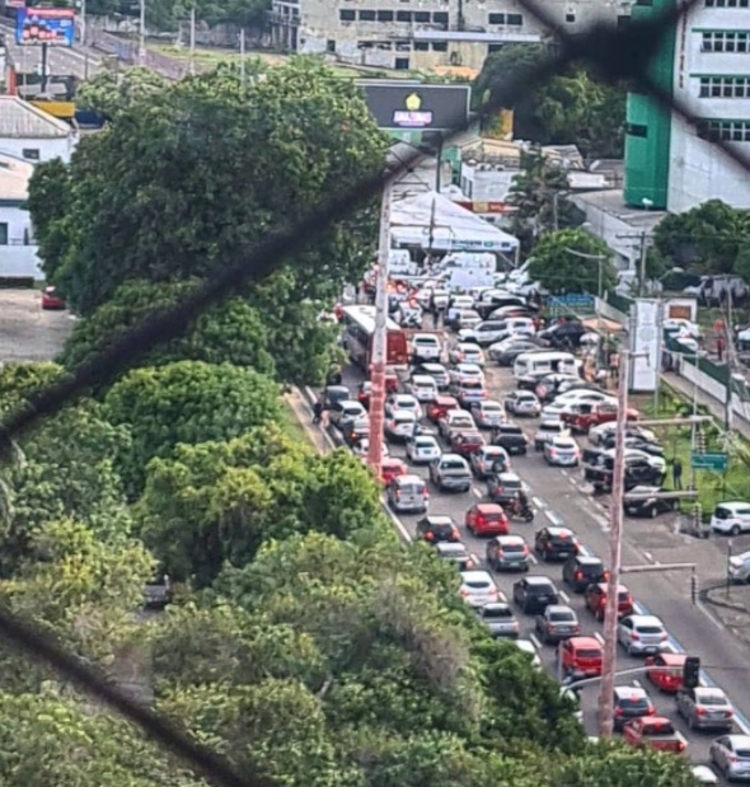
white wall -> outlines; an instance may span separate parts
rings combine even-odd
[[[578,199],[574,196],[569,199],[586,213],[586,221],[591,225],[589,231],[603,240],[616,252],[617,257],[612,261],[617,269],[635,269],[640,253],[636,247],[639,239],[630,237],[626,238],[618,237],[622,235],[633,236],[634,228],[618,217],[604,209],[586,200]]]
[[[72,131],[68,138],[38,139],[0,138],[0,152],[34,163],[36,160],[24,157],[23,150],[39,150],[39,161],[45,161],[60,157],[65,163],[69,161],[77,141]]]
[[[0,206],[0,224],[8,224],[8,245],[0,245],[0,276],[9,277],[32,277],[36,279],[44,279],[37,253],[37,244],[26,244],[26,240],[31,238],[31,224],[28,212],[18,208],[4,207]]]

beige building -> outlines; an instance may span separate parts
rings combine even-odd
[[[533,43],[547,40],[547,31],[514,0],[348,0],[273,0],[271,18],[273,42],[280,48],[301,53],[328,54],[341,62],[399,70],[429,69],[448,66],[463,66],[479,70],[487,55],[510,43]],[[569,32],[580,31],[593,21],[605,20],[614,24],[626,24],[630,14],[630,0],[546,0],[545,9]]]

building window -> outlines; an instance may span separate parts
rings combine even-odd
[[[408,11],[396,11],[396,22],[406,22],[410,23],[412,20],[412,13]]]
[[[414,41],[414,51],[422,52],[429,51],[429,43],[421,41]]]
[[[413,14],[415,23],[428,23],[431,21],[431,17],[430,12],[418,11]]]
[[[328,53],[335,53],[336,51],[336,41],[334,40],[329,39],[326,43],[326,49]]]
[[[576,18],[574,13],[566,13],[565,16],[565,22],[568,23],[575,23]]]
[[[394,12],[391,10],[378,10],[377,13],[377,21],[382,22],[392,22],[394,19]]]
[[[750,78],[746,77],[735,77],[709,76],[700,78],[699,98],[750,98]]]
[[[505,13],[489,13],[488,17],[489,21],[489,24],[498,25],[505,25]]]
[[[647,126],[640,124],[630,124],[630,123],[626,125],[626,133],[631,136],[646,138],[648,133],[648,129]]]
[[[436,42],[432,43],[432,50],[436,52],[447,52],[448,48],[448,43],[445,41],[441,42]]]
[[[0,223],[0,245],[8,245],[8,223]]]
[[[340,21],[356,21],[356,12],[351,9],[340,9],[339,13]]]
[[[523,26],[523,19],[521,14],[508,14],[506,18],[507,24],[511,26]]]
[[[488,47],[488,54],[491,54],[496,53],[502,51],[503,47],[503,44],[489,44]]]
[[[395,58],[395,70],[409,70],[409,58]]]
[[[40,149],[23,149],[22,154],[23,158],[28,160],[35,161],[40,161]]]
[[[705,7],[720,8],[749,8],[749,0],[704,0]]]
[[[627,15],[617,15],[617,29],[624,29],[629,27],[631,19],[631,17]]]
[[[373,10],[359,10],[359,21],[376,21],[376,12]]]
[[[702,51],[707,52],[748,53],[748,32],[728,31],[704,31],[702,34]]]
[[[750,121],[746,120],[701,120],[698,125],[698,136],[703,139],[709,141],[717,141],[750,142]]]
[[[396,41],[395,44],[395,50],[398,52],[410,52],[412,48],[410,41]]]
[[[439,24],[443,24],[447,25],[449,22],[449,14],[446,12],[434,12],[432,15],[433,22]]]

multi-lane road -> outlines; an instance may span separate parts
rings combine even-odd
[[[671,635],[669,646],[672,650],[702,657],[703,679],[706,684],[714,683],[725,690],[736,708],[737,730],[750,734],[750,660],[746,649],[702,605],[691,603],[690,572],[660,571],[622,576],[636,599],[639,611],[655,614],[664,621]],[[531,525],[512,521],[511,531],[524,536],[532,544],[535,531],[545,525],[564,525],[573,529],[586,549],[607,561],[609,524],[608,499],[593,498],[579,471],[549,467],[540,455],[531,450],[527,456],[513,458],[512,465],[531,490],[529,496],[537,516]],[[674,520],[666,516],[655,520],[625,520],[622,554],[624,566],[694,563],[700,586],[719,584],[725,576],[726,545],[721,539],[697,540],[677,532]],[[429,513],[451,515],[460,526],[466,547],[484,562],[485,540],[473,537],[463,526],[465,510],[485,496],[485,484],[476,481],[468,494],[442,494],[432,488]],[[648,690],[660,714],[669,716],[687,739],[690,758],[696,763],[708,763],[708,747],[715,734],[690,731],[676,713],[674,698],[659,694],[644,676],[628,676],[617,683],[632,686],[635,680]],[[563,585],[560,565],[534,563],[530,573],[550,576],[580,617],[584,633],[601,636],[601,627],[584,607],[583,600]],[[515,388],[511,373],[488,362],[485,371],[489,395],[501,402],[506,392]],[[595,736],[598,689],[594,686],[582,690],[582,704],[587,731]],[[619,648],[617,669],[624,670],[642,665],[643,659],[629,657]],[[498,586],[510,599],[515,574],[494,574]],[[554,647],[539,647],[543,663],[555,672]],[[534,618],[520,615],[523,637],[534,638]],[[400,522],[413,537],[418,516],[401,515]],[[537,419],[519,420],[529,437],[535,432]],[[359,379],[354,370],[348,370],[345,382],[354,390]],[[735,549],[750,549],[750,538],[735,539]],[[405,457],[402,446],[393,445],[391,455]],[[427,469],[414,467],[416,473],[428,478]]]

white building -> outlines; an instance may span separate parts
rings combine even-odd
[[[11,156],[0,154],[0,277],[15,278],[33,278],[39,280],[44,278],[41,269],[29,213],[25,206],[28,195],[28,184],[33,172],[33,165]]]
[[[15,96],[7,95],[0,95],[0,154],[5,154],[33,163],[59,158],[68,163],[78,141],[77,132],[66,123]]]
[[[693,5],[686,21],[686,32],[677,34],[675,58],[674,97],[686,104],[694,115],[705,120],[699,133],[672,115],[668,202],[668,210],[680,213],[713,198],[718,198],[735,207],[750,208],[750,175],[711,144],[710,139],[720,139],[741,144],[741,149],[750,151],[750,83],[750,9],[746,0],[704,0]]]

